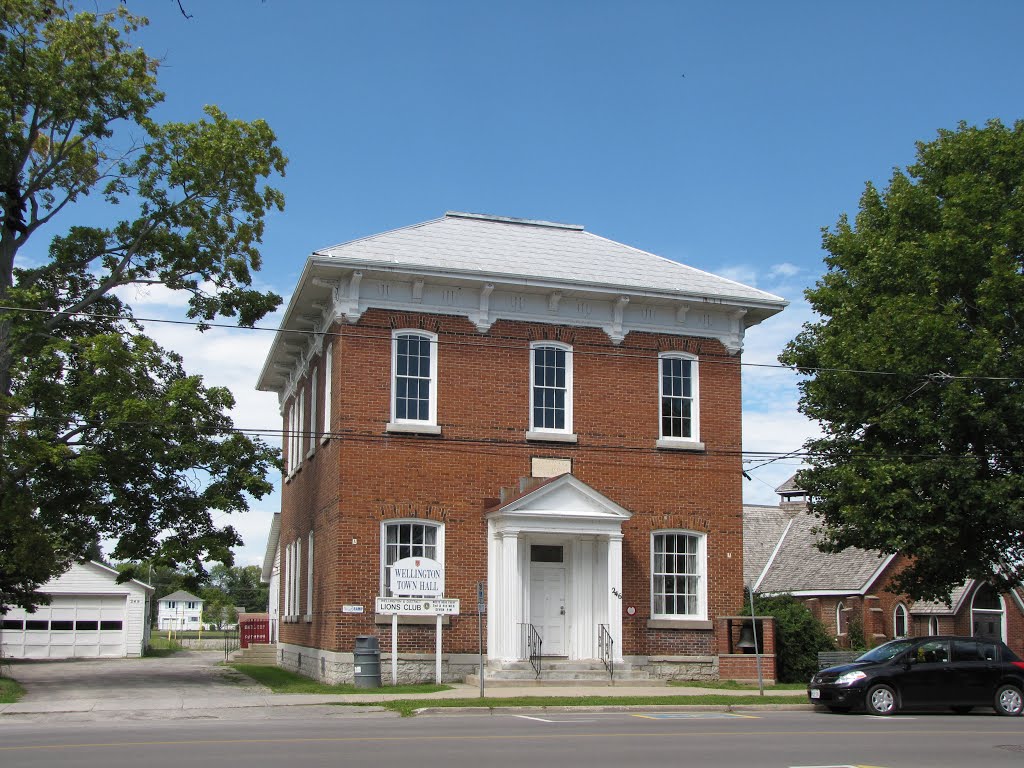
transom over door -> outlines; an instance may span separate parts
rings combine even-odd
[[[532,562],[530,572],[530,623],[534,625],[542,640],[542,653],[546,656],[565,656],[566,613],[565,598],[566,573],[564,564],[542,563]]]

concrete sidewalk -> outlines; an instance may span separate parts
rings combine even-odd
[[[335,704],[366,705],[368,710],[379,709],[373,705],[392,700],[422,700],[424,708],[429,708],[431,700],[479,698],[479,687],[463,684],[454,684],[450,690],[431,693],[409,693],[301,694],[248,693],[242,695],[207,694],[151,696],[143,698],[105,698],[101,696],[27,701],[10,704],[0,704],[0,715],[33,715],[75,713],[107,714],[111,716],[148,713],[173,717],[194,713],[257,708],[314,706]],[[757,706],[759,697],[755,690],[752,694],[731,690],[693,687],[565,686],[544,686],[523,688],[496,687],[485,689],[486,698],[539,697],[648,697],[663,700],[663,705],[685,705],[687,697],[706,695],[732,695],[738,699],[737,706]],[[804,690],[766,692],[766,695],[792,697],[794,705],[767,705],[775,708],[797,706],[809,708]]]

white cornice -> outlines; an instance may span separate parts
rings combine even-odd
[[[731,355],[742,351],[745,328],[778,311],[779,307],[747,299],[691,295],[673,291],[639,290],[584,281],[569,282],[377,264],[344,265],[316,254],[309,259],[290,302],[259,380],[258,389],[278,392],[282,404],[291,394],[312,358],[322,347],[322,335],[336,319],[354,325],[370,307],[392,311],[464,316],[485,334],[498,320],[598,328],[617,346],[633,331],[719,340]],[[303,348],[296,356],[294,346]]]

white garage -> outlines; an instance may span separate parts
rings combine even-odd
[[[141,582],[132,580],[121,584],[116,583],[117,572],[99,563],[89,562],[82,564],[74,564],[69,571],[45,585],[42,591],[52,596],[50,605],[38,607],[34,614],[19,608],[12,609],[0,619],[0,648],[4,657],[35,659],[89,657],[94,658],[140,656],[148,640],[149,603],[154,588]]]

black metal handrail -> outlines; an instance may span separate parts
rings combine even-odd
[[[536,674],[538,680],[541,674],[542,639],[533,624],[526,623],[519,624],[523,630],[523,640],[524,654],[529,660]]]
[[[229,660],[232,653],[240,648],[240,634],[239,627],[235,627],[224,632],[224,657],[226,663]]]
[[[600,658],[609,674],[610,684],[614,684],[614,670],[613,639],[606,624],[599,624],[598,631],[598,645]]]

